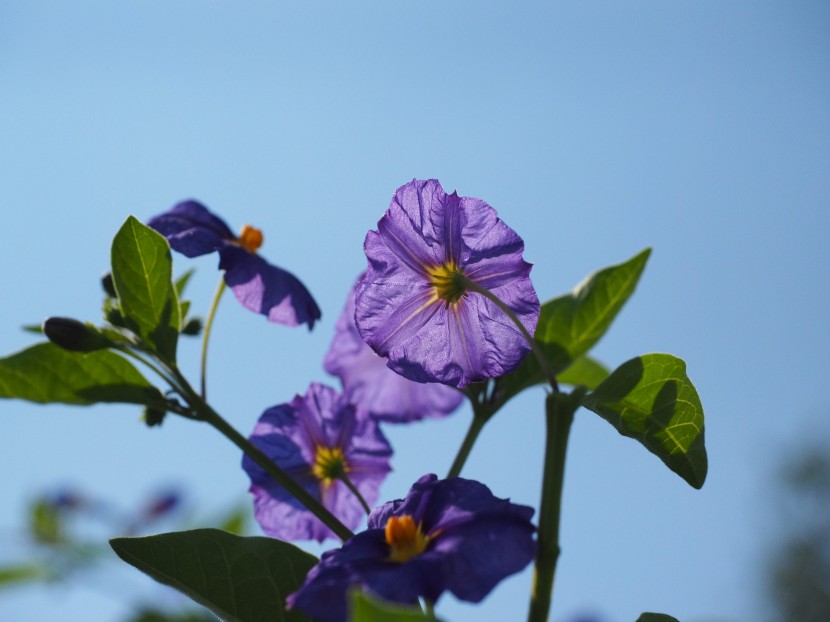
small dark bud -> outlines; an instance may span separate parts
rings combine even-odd
[[[113,298],[117,297],[117,294],[114,285],[112,274],[108,272],[101,277],[101,284],[103,289],[108,296]]]
[[[181,332],[186,335],[191,336],[197,336],[201,333],[203,325],[201,318],[196,317],[189,320],[184,327]]]
[[[143,417],[145,424],[149,427],[155,427],[161,425],[166,415],[166,411],[162,409],[147,407],[144,411]]]
[[[104,303],[103,311],[104,311],[105,320],[114,326],[126,328],[126,323],[121,312],[116,299],[107,298]]]
[[[72,318],[50,317],[43,322],[42,331],[51,342],[67,350],[77,352],[90,352],[110,347],[112,343],[98,332],[95,328]]]

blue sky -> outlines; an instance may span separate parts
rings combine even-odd
[[[685,622],[760,620],[764,614],[760,569],[775,521],[768,481],[785,450],[828,432],[826,398],[830,207],[830,7],[820,1],[428,2],[279,3],[275,2],[9,2],[0,5],[0,257],[2,272],[0,352],[9,354],[33,342],[19,327],[55,314],[99,319],[99,275],[107,270],[111,239],[128,214],[146,219],[184,198],[198,198],[237,228],[250,222],[266,232],[262,255],[302,277],[324,312],[313,333],[268,324],[227,297],[218,315],[209,372],[210,393],[217,409],[246,434],[264,408],[305,392],[310,381],[328,381],[321,363],[348,288],[363,265],[362,240],[385,210],[396,187],[414,178],[439,178],[446,189],[487,200],[523,238],[540,299],[555,297],[599,267],[624,260],[650,245],[654,251],[639,288],[594,354],[612,367],[645,352],[669,352],[685,359],[705,408],[710,469],[705,488],[695,492],[643,449],[585,410],[576,415],[567,467],[562,542],[553,621],[592,611],[610,622],[632,622],[642,610],[667,611]],[[124,505],[171,481],[185,487],[205,516],[246,497],[247,483],[236,450],[210,430],[180,419],[148,431],[132,407],[67,408],[0,402],[0,524],[3,552],[21,527],[27,501],[40,491],[71,483]],[[539,497],[543,392],[539,388],[517,399],[486,428],[464,472],[518,502],[536,505]],[[116,621],[153,588],[132,569],[108,570],[56,588],[0,593],[0,618]],[[380,496],[399,498],[422,472],[446,472],[470,419],[468,408],[446,420],[388,430],[398,454]],[[528,571],[502,584],[480,608],[442,600],[437,612],[452,621],[522,618],[532,575]],[[206,310],[218,277],[213,257],[191,262],[177,256],[175,269],[198,268],[190,293],[196,310]],[[196,377],[196,343],[183,352],[185,368]]]

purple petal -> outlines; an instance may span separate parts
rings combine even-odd
[[[511,514],[495,514],[481,516],[440,533],[431,544],[431,550],[445,560],[445,587],[461,600],[479,602],[503,579],[525,568],[534,558],[536,546],[533,538],[534,528],[528,521]]]
[[[289,326],[297,326],[306,322],[310,330],[321,315],[320,310],[310,293],[294,275],[267,262],[261,256],[234,245],[227,245],[220,249],[220,269],[225,270],[225,280],[237,298],[246,308],[266,316],[269,321]]]
[[[440,417],[449,414],[462,402],[463,395],[458,391],[440,384],[423,384],[410,381],[387,367],[385,360],[373,352],[360,336],[354,323],[355,303],[355,288],[348,295],[346,303],[335,327],[335,336],[324,360],[325,371],[339,377],[350,400],[369,411],[376,418],[390,422],[408,422],[427,417]]]
[[[196,201],[190,200],[179,203],[169,210],[150,219],[147,224],[165,237],[173,249],[189,257],[205,255],[220,249],[229,241],[236,238],[225,222]]]

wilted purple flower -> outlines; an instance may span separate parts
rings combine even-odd
[[[387,422],[408,422],[427,417],[439,417],[450,413],[458,406],[463,398],[462,392],[440,384],[420,384],[407,379],[386,367],[386,360],[377,355],[361,338],[354,323],[355,305],[355,288],[349,292],[346,303],[335,327],[335,336],[324,360],[326,371],[340,378],[345,392],[351,401],[363,407],[376,417]]]
[[[310,329],[321,316],[320,309],[304,285],[292,274],[265,261],[257,252],[263,241],[262,232],[246,224],[239,236],[234,235],[226,223],[198,202],[190,200],[179,203],[169,210],[148,220],[148,225],[163,235],[173,249],[189,257],[194,257],[218,251],[220,258],[219,268],[225,271],[224,279],[237,298],[246,308],[266,316],[269,321],[291,326],[307,323]]]
[[[392,451],[376,422],[365,411],[350,404],[345,396],[324,385],[312,383],[305,396],[296,396],[291,402],[270,408],[261,416],[250,438],[252,442],[315,497],[350,529],[357,527],[365,513],[360,501],[340,478],[346,475],[370,506],[376,501],[380,483],[390,470],[389,461]],[[266,534],[286,540],[315,539],[320,541],[336,535],[282,487],[277,484],[254,462],[245,455],[243,467],[251,479],[250,491],[253,495],[256,519]]]
[[[530,521],[534,509],[497,498],[480,482],[459,478],[438,481],[435,475],[426,475],[415,483],[405,499],[387,503],[373,511],[368,520],[368,529],[347,541],[342,548],[324,553],[319,562],[309,573],[300,589],[287,598],[288,606],[300,609],[319,622],[344,622],[347,618],[347,592],[355,586],[387,601],[414,605],[419,597],[435,602],[447,589],[461,600],[479,602],[504,578],[523,569],[535,555],[534,528]]]
[[[509,307],[530,335],[534,334],[540,306],[529,277],[531,265],[522,259],[523,243],[520,237],[497,217],[495,210],[482,200],[446,194],[437,180],[415,180],[397,189],[390,206],[378,224],[378,231],[369,231],[364,246],[370,267],[357,288],[355,323],[362,337],[377,353],[389,359],[388,366],[405,377],[421,382],[440,382],[459,387],[491,377],[498,377],[516,368],[530,348],[517,326],[493,301],[472,289],[470,284],[489,291]]]

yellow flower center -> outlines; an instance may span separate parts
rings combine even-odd
[[[337,447],[333,447],[317,446],[315,454],[315,459],[311,469],[314,476],[326,485],[330,485],[335,480],[345,475],[348,469],[344,455],[341,449]]]
[[[237,241],[240,246],[251,253],[255,253],[261,246],[263,242],[263,234],[261,230],[246,224],[244,225]]]
[[[438,299],[445,301],[447,305],[457,302],[460,298],[466,294],[466,288],[467,280],[463,272],[453,261],[449,261],[437,266],[428,268],[430,283],[434,289],[434,296]]]
[[[385,529],[385,538],[390,547],[390,560],[395,562],[402,563],[424,552],[431,537],[424,534],[420,524],[416,525],[411,515],[403,515],[399,517],[393,516],[388,519]]]

